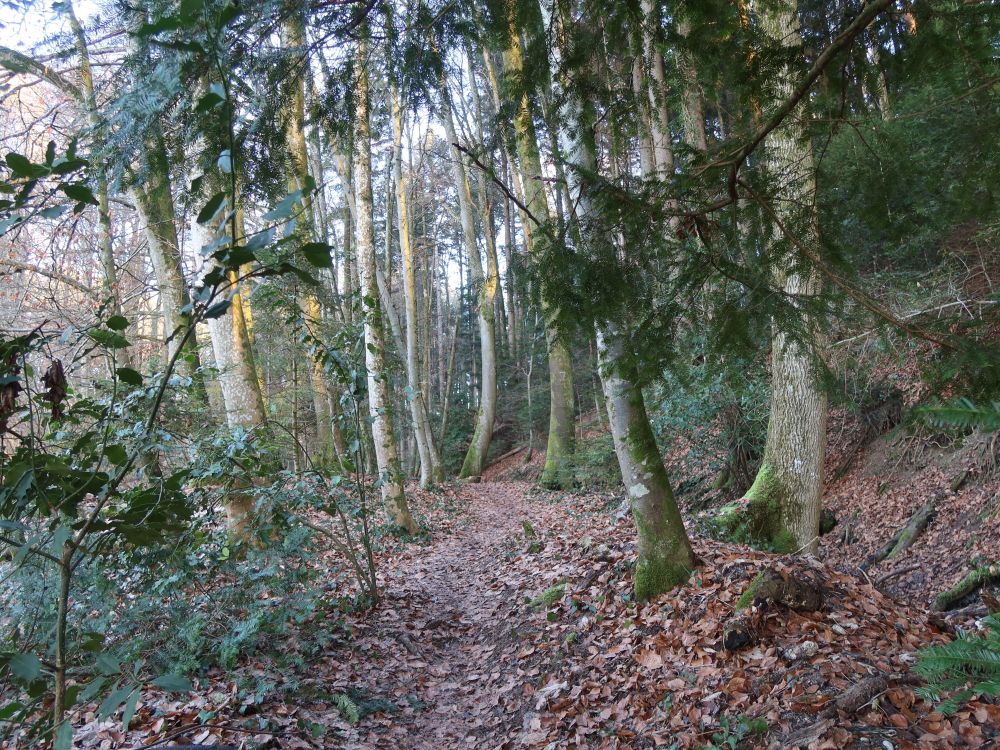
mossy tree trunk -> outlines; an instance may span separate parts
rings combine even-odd
[[[371,134],[369,116],[369,80],[367,68],[369,55],[367,28],[362,26],[355,56],[356,85],[353,154],[353,176],[355,211],[355,243],[361,284],[369,405],[377,467],[382,479],[382,494],[387,514],[396,525],[410,533],[416,533],[417,526],[410,512],[404,491],[402,474],[393,432],[388,373],[385,361],[385,345],[376,269],[371,163]]]
[[[629,496],[638,534],[638,556],[634,579],[635,595],[639,600],[665,592],[686,581],[695,566],[695,559],[648,417],[634,367],[626,351],[624,333],[605,323],[597,329],[598,355],[611,432],[624,483]]]
[[[452,176],[459,198],[459,208],[463,239],[468,257],[472,284],[477,290],[477,314],[481,348],[481,375],[479,404],[473,436],[459,474],[460,479],[482,475],[492,437],[497,399],[496,344],[494,319],[495,311],[494,299],[497,289],[497,270],[491,257],[488,268],[489,274],[485,273],[477,244],[472,197],[463,155],[458,145],[446,78],[442,75],[440,83],[442,107],[442,119],[452,155]],[[484,231],[492,231],[492,226],[485,226]]]
[[[806,318],[803,335],[791,335],[778,320],[773,323],[771,366],[772,393],[764,459],[753,484],[748,492],[751,532],[770,541],[779,551],[817,551],[819,539],[826,437],[827,400],[814,371],[821,353],[821,336],[814,321]],[[781,185],[775,211],[787,229],[804,234],[806,243],[818,242],[814,205],[815,177],[812,153],[804,123],[805,111],[802,104],[765,142],[765,167]],[[785,46],[789,62],[801,57],[801,43],[796,0],[786,0],[782,4],[764,7],[760,20],[762,30],[778,48]],[[790,252],[785,262],[775,265],[774,281],[792,301],[818,296],[821,286],[815,270],[807,267]],[[778,101],[790,97],[795,77],[791,62],[778,75],[775,94]],[[775,226],[774,243],[787,244],[781,230]]]
[[[545,487],[568,489],[573,483],[573,458],[575,450],[575,408],[571,353],[565,338],[557,328],[558,300],[554,300],[543,279],[541,293],[548,357],[550,404],[549,424],[545,463],[540,481]],[[514,136],[524,203],[537,221],[548,222],[552,214],[545,192],[536,130],[528,96],[524,92],[519,101],[514,124]],[[513,2],[506,5],[508,32],[503,57],[505,74],[516,82],[523,74],[523,61],[519,31]],[[529,255],[543,240],[542,229],[527,218],[522,227]]]
[[[638,534],[638,555],[634,583],[636,598],[645,599],[667,591],[684,581],[695,566],[695,560],[647,414],[627,331],[614,321],[603,320],[596,323],[600,371],[612,435],[620,468],[629,496]],[[598,165],[592,125],[594,121],[592,110],[580,96],[562,61],[580,53],[573,48],[570,4],[563,5],[557,12],[544,0],[539,5],[554,44],[550,45],[550,67],[554,74],[553,100],[559,103],[556,114],[558,146],[564,161],[571,206],[575,206],[573,235],[587,242],[586,225],[595,218],[584,180],[586,175],[595,173]]]

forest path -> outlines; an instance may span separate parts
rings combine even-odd
[[[520,729],[519,711],[507,711],[501,703],[522,703],[512,692],[523,680],[514,678],[517,630],[526,615],[523,603],[518,600],[516,578],[505,563],[510,559],[512,534],[520,534],[522,520],[531,517],[527,500],[530,483],[482,483],[461,486],[456,497],[465,507],[455,532],[426,546],[415,546],[395,561],[394,570],[386,570],[385,597],[372,624],[382,648],[378,674],[372,674],[372,662],[362,654],[354,665],[360,679],[369,682],[368,695],[387,698],[402,708],[373,724],[370,716],[364,723],[371,731],[360,733],[350,748],[386,747],[424,749],[499,747]]]

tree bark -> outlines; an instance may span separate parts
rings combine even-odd
[[[323,318],[322,305],[314,290],[307,288],[300,299],[307,333],[313,341],[310,359],[310,379],[316,428],[313,456],[321,463],[328,463],[333,458],[333,440],[329,382],[323,362],[321,323]],[[305,128],[305,80],[299,75],[287,81],[291,91],[286,134],[291,170],[289,185],[290,190],[304,190],[309,178],[309,159]],[[302,215],[299,222],[299,230],[305,242],[322,239],[313,196],[302,195]],[[298,13],[293,13],[285,21],[285,45],[289,50],[306,52],[304,21]]]
[[[385,347],[376,274],[376,267],[371,165],[371,135],[369,117],[369,81],[367,68],[369,51],[366,28],[362,28],[355,55],[356,75],[353,169],[355,212],[356,248],[363,300],[365,348],[369,402],[377,467],[382,481],[381,489],[386,511],[393,523],[411,534],[416,532],[417,526],[409,510],[403,486],[402,474],[393,433],[388,375],[385,365]]]
[[[392,167],[398,222],[398,232],[403,268],[403,285],[406,324],[405,355],[407,378],[410,391],[407,395],[416,447],[420,463],[420,486],[426,489],[433,483],[442,481],[443,473],[428,416],[418,356],[418,325],[413,243],[408,208],[407,185],[402,167],[402,114],[397,86],[392,83],[391,90],[394,146],[392,158]]]
[[[611,431],[622,476],[628,492],[638,534],[638,551],[634,587],[637,598],[645,599],[669,590],[686,580],[695,565],[695,559],[650,425],[629,344],[628,334],[613,321],[599,320],[596,325],[600,366]],[[575,207],[576,236],[584,240],[586,233],[580,230],[594,217],[583,176],[597,169],[596,147],[593,136],[593,113],[574,88],[572,79],[562,63],[564,59],[573,57],[578,51],[570,48],[568,8],[564,5],[557,14],[545,0],[539,6],[554,43],[550,47],[550,67],[555,76],[554,100],[559,103],[557,136],[561,159],[565,160],[570,204]]]
[[[497,398],[496,350],[494,316],[494,298],[497,287],[496,266],[491,262],[488,267],[488,274],[484,272],[476,238],[472,196],[462,152],[459,150],[446,78],[442,75],[440,84],[442,105],[442,120],[452,153],[452,177],[458,194],[463,240],[468,257],[472,284],[477,290],[477,315],[480,340],[482,374],[478,408],[474,433],[459,475],[463,478],[482,475],[492,437]],[[491,231],[491,227],[484,227],[485,232]]]
[[[807,340],[801,341],[786,332],[778,321],[773,324],[771,369],[772,391],[768,428],[763,462],[746,497],[750,499],[751,521],[758,535],[770,541],[780,551],[804,550],[814,554],[818,549],[826,440],[827,399],[812,369],[821,352],[821,336],[814,321],[806,320]],[[815,193],[813,158],[803,123],[804,107],[800,105],[799,114],[771,133],[764,160],[773,178],[784,180],[781,202],[774,209],[788,226],[804,226],[810,243],[818,241],[815,212],[812,207]],[[780,7],[765,6],[760,20],[762,30],[777,47],[788,46],[789,60],[802,53],[796,0],[786,0]],[[785,263],[775,264],[774,281],[791,300],[815,296],[821,291],[818,275],[790,254]],[[776,96],[781,101],[791,96],[794,84],[794,70],[789,64],[778,76]],[[775,227],[774,243],[783,240]],[[804,221],[794,221],[802,212],[805,206]]]
[[[549,428],[545,462],[540,482],[546,487],[567,489],[573,485],[573,458],[575,450],[575,412],[573,394],[572,358],[564,335],[557,329],[558,301],[553,299],[543,280],[541,293],[548,357],[550,399]],[[551,214],[544,188],[543,175],[536,131],[527,93],[520,98],[514,124],[514,133],[524,201],[531,214],[539,221],[549,222]],[[523,75],[523,62],[519,32],[512,6],[508,5],[508,32],[503,56],[506,75],[518,78]],[[533,226],[529,220],[522,220],[522,227],[529,255],[534,252],[542,237],[543,227]]]

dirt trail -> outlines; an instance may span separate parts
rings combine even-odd
[[[520,730],[517,712],[505,713],[498,699],[516,687],[508,666],[499,662],[502,643],[510,641],[518,606],[513,587],[504,577],[510,537],[520,529],[522,519],[530,517],[525,498],[530,486],[523,483],[485,483],[464,486],[458,497],[469,506],[455,534],[407,552],[387,576],[386,597],[372,625],[385,649],[379,674],[372,675],[368,655],[358,654],[357,669],[360,680],[368,680],[371,694],[385,697],[406,708],[388,717],[369,732],[361,731],[350,748],[496,748]]]

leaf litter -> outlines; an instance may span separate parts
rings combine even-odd
[[[176,740],[197,744],[222,743],[238,747],[367,749],[372,748],[704,748],[984,748],[998,746],[1000,707],[987,700],[973,700],[952,716],[943,716],[917,696],[910,668],[920,647],[947,640],[919,604],[895,602],[846,566],[831,567],[813,559],[779,556],[696,537],[693,542],[701,563],[686,586],[642,604],[631,599],[635,547],[633,523],[613,493],[552,494],[522,482],[489,482],[446,487],[451,512],[443,513],[431,494],[414,492],[414,507],[432,530],[429,542],[396,545],[379,556],[384,601],[374,610],[348,613],[342,631],[293,683],[262,658],[236,667],[272,681],[273,690],[253,698],[240,693],[235,675],[212,671],[183,700],[147,689],[127,733],[114,721],[98,722],[90,710],[76,734],[79,747],[107,749],[161,744],[181,727],[196,727]],[[821,579],[826,599],[817,612],[796,612],[779,607],[753,609],[756,644],[735,653],[722,648],[722,633],[747,585],[765,567]],[[523,521],[530,521],[534,538],[527,538]]]

